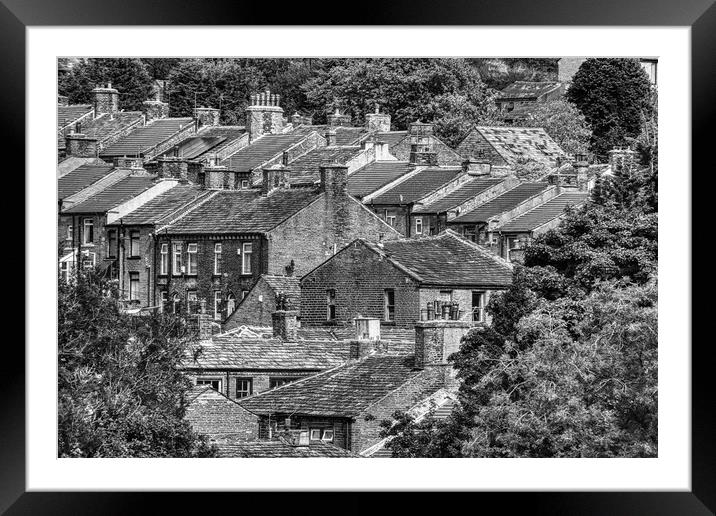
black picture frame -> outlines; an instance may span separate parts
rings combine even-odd
[[[716,7],[711,0],[606,0],[599,2],[587,0],[490,0],[436,3],[426,0],[356,3],[348,5],[328,2],[297,3],[271,7],[268,3],[213,0],[192,3],[167,0],[126,0],[119,2],[88,0],[0,0],[0,58],[3,77],[0,83],[6,139],[6,186],[24,186],[17,171],[24,170],[25,86],[25,30],[27,26],[59,25],[317,25],[579,25],[690,26],[692,47],[692,143],[693,169],[708,175],[713,140],[709,140],[715,113],[713,95],[716,73]],[[154,512],[153,503],[161,503],[161,513],[198,511],[229,504],[237,510],[260,510],[250,505],[272,503],[268,514],[283,512],[282,504],[293,513],[316,506],[309,493],[294,493],[287,497],[267,492],[260,501],[252,494],[123,493],[25,492],[25,353],[7,331],[1,367],[4,386],[0,400],[0,512],[9,516],[31,514],[130,514]],[[559,492],[446,494],[415,493],[401,501],[401,513],[435,503],[444,510],[457,510],[464,502],[475,508],[497,503],[500,513],[633,515],[712,514],[716,505],[716,457],[714,453],[714,416],[708,338],[692,340],[692,490],[688,492]],[[383,503],[382,497],[353,492],[342,496],[340,513],[352,513],[378,510]],[[703,307],[692,297],[692,322],[704,321]],[[692,270],[700,270],[697,259],[692,262]],[[686,176],[689,171],[664,171]],[[692,216],[694,225],[705,218]],[[696,190],[706,196],[706,188]]]

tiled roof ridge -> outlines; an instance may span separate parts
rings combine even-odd
[[[321,198],[325,197],[325,192],[320,192],[315,198],[308,203],[297,210],[293,212],[286,216],[281,220],[265,230],[267,232],[274,230],[282,224],[317,202]]]
[[[573,196],[578,195],[582,197],[581,201],[570,205],[578,208],[589,201],[589,194],[586,192],[574,192],[564,191],[544,202],[537,205],[521,214],[513,219],[507,221],[496,228],[498,230],[518,220],[523,217],[526,217],[536,211],[545,207],[549,203],[557,200],[564,195]],[[555,217],[545,222],[534,227],[533,231],[543,226],[564,215],[563,211]]]
[[[518,131],[527,129],[538,130],[542,131],[546,133],[545,127],[531,126],[494,126],[476,125],[473,129],[506,129]]]
[[[187,214],[191,210],[193,210],[196,206],[192,203],[195,203],[202,199],[211,194],[211,190],[203,191],[200,190],[193,199],[178,207],[173,211],[167,214],[160,219],[160,221],[180,214],[183,216],[182,210],[187,210]]]
[[[373,192],[363,197],[363,203],[370,203],[373,199],[377,198],[415,176],[430,167],[422,166],[416,166],[415,168],[389,182]]]
[[[370,408],[377,404],[403,387],[410,382],[413,382],[417,380],[421,379],[422,376],[429,376],[429,373],[425,374],[425,369],[420,369],[413,367],[413,375],[402,383],[399,384],[394,388],[390,390],[381,397],[371,403],[363,409],[363,412],[367,412]]]
[[[420,282],[425,282],[424,278],[414,271],[400,262],[389,254],[377,243],[370,242],[360,239],[359,239],[370,249],[383,257],[397,268]],[[390,241],[393,242],[403,242],[408,241],[413,242],[417,242],[417,239],[403,238]]]
[[[167,228],[205,203],[219,194],[223,190],[216,190],[211,194],[201,199],[201,201],[195,204],[175,218],[155,230],[155,234],[157,234],[163,230]]]
[[[506,260],[492,253],[478,244],[462,237],[458,233],[453,230],[448,228],[442,234],[446,237],[450,237],[467,246],[472,248],[477,251],[483,256],[492,260],[497,264],[504,266],[512,271],[514,265]]]

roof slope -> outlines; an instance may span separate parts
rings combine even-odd
[[[445,286],[468,286],[473,285],[502,287],[510,284],[512,280],[512,269],[508,263],[479,246],[460,237],[452,231],[446,231],[436,236],[416,239],[403,239],[384,242],[381,247],[371,243],[367,245],[414,274],[425,284]]]
[[[528,158],[539,162],[551,164],[559,156],[563,156],[564,152],[543,128],[517,127],[512,126],[496,127],[479,126],[475,128],[503,158],[509,164],[513,164],[520,159]]]
[[[414,175],[403,181],[372,199],[372,203],[377,204],[406,204],[414,202],[424,197],[455,178],[462,173],[462,168],[439,168],[435,167],[422,169]]]
[[[265,196],[259,190],[222,190],[206,202],[166,227],[167,233],[180,234],[203,234],[207,233],[218,234],[257,233],[268,231],[318,198],[320,194],[313,189],[298,188],[300,189],[278,189]]]
[[[102,165],[90,164],[85,164],[66,174],[58,179],[58,199],[64,199],[76,193],[104,177],[113,170],[114,166],[107,164]]]
[[[280,413],[352,417],[358,415],[373,404],[422,372],[414,369],[414,357],[410,355],[385,355],[375,354],[358,361],[352,361],[335,368],[244,399],[238,403],[256,414]]]
[[[198,185],[180,184],[161,194],[121,218],[123,225],[144,225],[157,224],[166,221],[179,213],[186,208],[196,200],[201,200],[211,195],[214,191],[201,189]]]
[[[166,118],[162,119],[158,119],[143,127],[137,129],[110,145],[101,152],[101,156],[132,156],[144,153],[160,143],[166,140],[181,129],[194,122],[193,118]]]
[[[67,106],[58,106],[58,128],[62,128],[70,124],[79,118],[88,113],[94,108],[90,105],[69,105]]]
[[[95,138],[101,141],[114,133],[134,124],[138,122],[143,117],[142,112],[138,111],[122,112],[115,113],[111,116],[108,114],[103,114],[90,121],[83,122],[81,126],[81,133],[91,138]]]
[[[540,82],[526,81],[515,81],[500,91],[498,95],[498,99],[536,99],[542,95],[559,89],[561,83],[553,81],[544,81]]]
[[[360,198],[372,193],[414,169],[415,167],[407,162],[399,161],[375,161],[365,165],[348,176],[348,190],[349,194]]]
[[[356,145],[361,140],[363,136],[367,134],[367,130],[363,127],[352,127],[340,126],[329,128],[328,125],[299,125],[293,132],[307,134],[312,131],[315,131],[322,136],[324,136],[328,129],[334,130],[336,134],[336,145],[342,146],[347,145]]]
[[[105,165],[106,162],[96,157],[84,157],[68,156],[57,164],[57,178],[61,177],[78,168],[83,165],[89,165],[94,164],[101,165]]]
[[[113,184],[82,202],[72,206],[63,212],[66,213],[103,213],[136,196],[148,189],[154,185],[154,178],[149,176],[129,176]]]
[[[579,205],[585,202],[588,197],[588,193],[584,192],[565,192],[510,221],[498,228],[500,231],[509,231],[524,232],[531,231],[547,223],[564,214],[565,208],[570,205],[575,206]]]
[[[228,158],[222,161],[222,165],[226,165],[231,170],[241,172],[250,171],[296,144],[300,142],[308,136],[304,133],[291,132],[293,133],[263,135],[245,147],[242,148]]]
[[[540,193],[551,186],[547,183],[541,182],[526,182],[518,185],[514,188],[494,198],[469,212],[459,216],[448,223],[479,223],[486,222],[490,219],[506,211],[513,209],[518,205],[531,197]]]
[[[233,440],[213,443],[217,448],[217,456],[223,458],[239,457],[252,458],[279,458],[284,457],[307,458],[335,458],[360,457],[350,451],[322,441],[311,441],[308,446],[293,446],[280,440],[262,441],[243,441]]]
[[[290,162],[289,161],[288,167],[290,171],[290,177],[292,182],[311,182],[320,180],[320,165],[326,163],[336,163],[345,164],[362,151],[361,146],[331,146],[329,147],[322,147],[314,149]]]
[[[295,342],[287,342],[280,339],[246,339],[230,333],[213,336],[211,340],[202,342],[200,352],[196,360],[192,355],[192,351],[188,349],[186,358],[181,365],[185,368],[216,369],[270,369],[321,370],[337,366],[349,360],[350,349],[348,345],[343,345],[330,340],[299,340]]]
[[[456,207],[480,194],[486,190],[502,182],[505,178],[485,178],[477,177],[461,185],[457,189],[434,202],[428,205],[416,207],[412,213],[441,213]]]
[[[263,278],[272,290],[278,294],[286,294],[290,302],[293,302],[300,299],[301,290],[300,289],[300,278],[293,276],[289,276],[271,275],[267,274],[263,276]]]

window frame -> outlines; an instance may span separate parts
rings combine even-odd
[[[159,275],[164,276],[168,275],[169,271],[169,243],[160,243],[160,260],[159,265],[160,269],[159,271]]]
[[[422,235],[423,233],[423,221],[422,217],[416,217],[415,220],[415,234],[418,235]]]
[[[128,258],[138,258],[141,256],[140,245],[141,234],[139,230],[129,230],[129,249]]]
[[[198,273],[198,243],[187,243],[187,252],[186,275],[192,276],[196,276]]]
[[[117,229],[107,229],[107,245],[106,254],[107,258],[116,258]]]
[[[298,378],[293,378],[278,376],[275,377],[269,377],[269,390],[277,388],[292,382]],[[281,382],[277,385],[276,384],[277,382]]]
[[[172,276],[178,276],[182,275],[181,269],[183,265],[183,254],[182,256],[183,248],[183,243],[172,243]]]
[[[214,247],[214,268],[213,275],[218,276],[222,274],[222,255],[223,249],[222,242],[215,242]]]
[[[385,209],[385,222],[392,227],[395,227],[395,224],[397,220],[397,210],[393,210]]]
[[[241,271],[242,275],[249,275],[253,274],[251,259],[253,252],[253,242],[243,242],[241,248],[241,256],[242,260],[241,267]],[[247,247],[250,250],[247,253]],[[248,254],[248,259],[246,258]]]
[[[335,437],[335,433],[334,429],[324,429],[322,433],[321,440],[321,441],[332,442],[334,441]],[[330,438],[326,437],[329,432],[330,434]]]
[[[84,217],[82,224],[83,229],[82,234],[82,245],[94,245],[94,219],[91,217]],[[91,239],[87,240],[88,234],[88,232]]]
[[[336,320],[336,304],[337,294],[336,289],[326,289],[326,322],[332,322]]]
[[[474,290],[471,293],[471,300],[472,322],[485,322],[485,309],[486,291]],[[474,303],[475,297],[477,294],[479,297],[480,303],[478,306],[478,316],[476,319],[476,312],[475,314],[476,307]]]
[[[214,293],[214,320],[221,320],[221,313],[220,306],[222,302],[221,290],[215,290]]]
[[[395,289],[391,288],[385,288],[384,291],[384,306],[383,321],[395,323]],[[392,305],[389,301],[392,294]],[[391,306],[392,308],[392,319],[390,318],[391,312]]]
[[[191,314],[193,306],[195,306],[198,302],[198,293],[196,289],[186,290],[186,307],[187,313]],[[191,304],[194,303],[194,305]]]
[[[128,275],[129,277],[128,286],[129,284],[128,291],[128,301],[138,301],[140,300],[138,295],[140,278],[140,273],[137,271],[130,271]],[[136,285],[137,292],[134,291],[133,285]]]
[[[323,433],[321,429],[319,428],[310,428],[309,431],[309,440],[312,441],[320,441]],[[317,432],[317,436],[315,438],[314,436]]]
[[[237,377],[235,380],[235,398],[240,399],[251,396],[253,393],[253,378],[249,377]],[[248,387],[248,391],[244,390],[239,391],[239,382],[247,382]],[[240,391],[241,393],[245,393],[247,394],[239,395]]]
[[[204,385],[211,385],[216,391],[221,393],[223,384],[222,378],[212,377],[197,377],[195,381],[195,386]],[[218,388],[216,388],[212,385],[215,381],[218,385]]]

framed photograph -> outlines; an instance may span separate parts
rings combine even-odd
[[[713,101],[716,9],[709,0],[659,4],[638,0],[615,3],[494,1],[436,9],[427,2],[356,9],[349,25],[315,17],[296,5],[278,9],[219,1],[187,5],[164,1],[107,5],[82,1],[2,1],[5,120],[17,142],[26,173],[26,353],[2,361],[7,386],[1,422],[0,512],[4,514],[106,514],[146,511],[158,491],[458,491],[514,509],[542,514],[711,514],[716,506],[711,402],[704,339],[693,339],[692,264],[692,168],[706,169]],[[206,507],[204,497],[178,497],[183,511]]]

